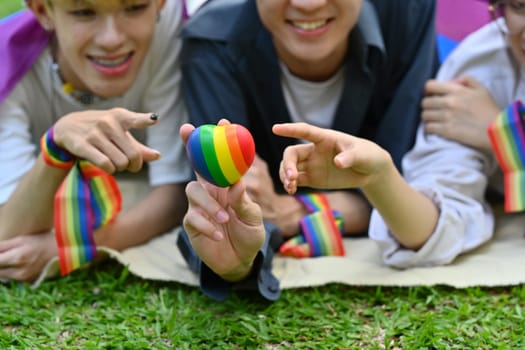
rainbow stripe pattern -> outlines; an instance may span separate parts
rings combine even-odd
[[[336,211],[332,211],[325,195],[321,193],[310,193],[296,196],[297,198],[311,214],[308,215],[301,219],[300,224],[302,233],[286,241],[280,248],[280,253],[284,256],[289,256],[299,258],[325,256],[345,256],[345,251],[342,239],[343,228],[344,224],[341,215]]]
[[[237,182],[246,172],[253,162],[255,155],[255,146],[253,138],[249,131],[241,125],[237,124],[231,124],[218,126],[209,124],[204,124],[195,129],[191,134],[186,145],[187,154],[194,169],[197,173],[209,182],[221,187],[227,187]]]
[[[58,248],[59,262],[61,274],[65,275],[90,262],[95,258],[97,252],[93,236],[93,232],[98,228],[110,223],[120,211],[122,206],[122,200],[120,191],[114,177],[87,161],[78,159],[55,144],[53,137],[53,127],[41,138],[41,145],[43,160],[50,166],[66,169],[70,167],[70,171],[56,192],[54,200],[54,217],[55,237]]]
[[[506,212],[515,212],[525,210],[525,124],[524,120],[525,112],[525,108],[521,102],[517,101],[506,108],[488,128],[488,135],[492,145],[496,157],[504,176],[504,208]]]
[[[66,150],[58,146],[54,141],[54,127],[51,127],[41,139],[40,144],[44,160],[49,166],[65,169],[69,169],[75,164],[76,157],[70,153]]]

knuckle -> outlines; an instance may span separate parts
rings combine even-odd
[[[118,171],[123,171],[127,169],[130,163],[127,158],[123,158],[123,159],[116,161],[115,162],[115,166]]]
[[[115,107],[111,109],[110,108],[110,112],[112,116],[116,117],[125,113],[126,110],[124,108],[120,107]]]

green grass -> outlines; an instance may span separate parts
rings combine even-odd
[[[0,18],[7,16],[7,15],[12,13],[23,8],[22,0],[1,0],[0,13]]]
[[[378,287],[352,287],[341,285],[332,285],[316,288],[285,290],[280,300],[274,303],[267,303],[252,295],[234,295],[225,303],[218,303],[202,295],[198,289],[177,284],[147,281],[129,274],[127,270],[114,262],[107,262],[90,270],[76,272],[69,276],[45,283],[35,291],[25,284],[12,283],[0,286],[0,349],[253,349],[525,349],[525,285],[502,288],[477,288],[457,289],[446,287],[384,288]],[[0,17],[20,8],[21,0],[1,0]]]
[[[219,349],[463,349],[525,349],[525,286],[501,288],[477,288],[457,289],[446,287],[391,288],[332,285],[316,288],[285,290],[278,302],[268,303],[251,294],[234,295],[222,304],[203,296],[196,288],[173,283],[163,283],[148,281],[135,277],[115,262],[108,262],[90,270],[76,272],[69,276],[45,283],[35,291],[26,285],[14,283],[0,287],[1,349],[167,349],[171,348],[190,349],[214,348]]]

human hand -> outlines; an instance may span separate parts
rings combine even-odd
[[[323,189],[363,188],[378,182],[384,170],[391,166],[392,162],[390,154],[373,142],[334,130],[321,128],[304,123],[286,123],[274,125],[272,130],[277,135],[301,139],[311,142],[307,144],[301,144],[287,147],[284,153],[279,172],[280,178],[287,192],[291,194],[295,193],[298,186],[305,186]]]
[[[265,239],[265,231],[260,207],[252,201],[246,192],[246,188],[242,179],[232,186],[223,188],[212,185],[199,176],[197,181],[192,181],[186,187],[186,193],[188,200],[188,210],[182,221],[194,249],[204,263],[225,280],[236,281],[243,279],[250,273],[253,262]],[[194,128],[192,124],[184,124],[179,131],[182,139],[185,144]],[[228,122],[222,120],[219,125]]]
[[[272,178],[269,172],[267,163],[257,155],[256,155],[253,163],[243,178],[246,185],[247,191],[251,199],[260,206],[265,219],[277,226],[285,237],[291,236],[300,231],[299,222],[301,218],[307,214],[307,212],[303,205],[292,196],[286,194],[282,195],[275,192]]]
[[[498,105],[488,90],[476,80],[470,77],[464,77],[455,81],[443,82],[431,80],[426,83],[425,90],[426,97],[422,101],[422,118],[425,132],[432,133],[477,149],[486,152],[492,152],[492,147],[488,138],[487,131],[488,126],[496,119],[500,112]]]
[[[129,129],[141,129],[156,123],[156,116],[149,113],[135,113],[122,108],[116,108],[108,110],[93,110],[70,113],[59,120],[54,127],[54,143],[78,157],[88,160],[108,173],[125,170],[137,173],[142,167],[144,162],[156,160],[160,157],[159,152],[147,147],[140,143],[129,133]]]
[[[22,235],[6,240],[0,241],[0,279],[11,280],[15,280],[25,282],[32,282],[38,277],[49,260],[58,254],[53,232],[47,232],[43,233],[27,235]]]

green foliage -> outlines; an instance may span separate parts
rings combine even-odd
[[[163,283],[143,280],[132,275],[118,263],[110,261],[90,270],[78,271],[66,277],[46,282],[35,290],[24,284],[11,283],[0,287],[0,313],[1,317],[0,342],[1,349],[197,349],[463,349],[511,349],[525,348],[525,285],[502,288],[478,288],[456,289],[444,286],[403,288],[359,287],[332,285],[316,288],[284,290],[281,299],[273,303],[264,302],[257,295],[235,294],[222,304],[202,295],[198,289],[175,283]]]

